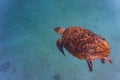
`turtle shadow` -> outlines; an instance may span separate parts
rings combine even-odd
[[[6,62],[1,65],[0,66],[0,71],[5,72],[10,68],[11,64],[10,62]]]

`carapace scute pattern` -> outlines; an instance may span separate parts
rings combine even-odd
[[[78,26],[75,26],[73,27],[66,28],[56,27],[54,30],[61,35],[62,35],[62,38],[57,40],[56,43],[56,44],[58,48],[62,53],[65,57],[65,54],[63,50],[63,47],[71,54],[76,57],[80,59],[82,59],[86,60],[90,71],[93,71],[92,64],[93,60],[98,59],[100,59],[102,63],[105,63],[105,60],[111,63],[112,63],[111,59],[109,57],[110,51],[110,47],[108,43],[105,39],[100,36],[89,30]]]

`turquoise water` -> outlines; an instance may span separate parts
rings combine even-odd
[[[10,0],[0,0],[0,80],[119,80],[120,78],[120,57],[119,59],[120,53],[120,41],[120,21],[120,0],[64,0]],[[81,26],[88,29],[89,29],[107,39],[110,44],[111,48],[111,52],[110,56],[111,60],[112,58],[113,64],[109,64],[107,61],[106,64],[102,64],[99,60],[94,61],[93,65],[94,69],[94,71],[93,72],[89,72],[88,67],[86,61],[77,59],[71,55],[65,50],[66,57],[64,57],[56,47],[56,40],[61,37],[61,36],[54,32],[54,28],[57,26],[65,27],[64,28],[72,26],[77,26]]]

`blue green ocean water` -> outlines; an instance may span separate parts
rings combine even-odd
[[[0,80],[119,80],[120,78],[120,42],[120,0],[0,0]],[[61,36],[54,32],[54,27],[59,26],[66,28],[72,26],[81,26],[85,28],[89,29],[98,34],[104,37],[110,44],[111,48],[111,52],[110,57],[113,62],[113,64],[109,64],[107,61],[106,64],[101,64],[100,60],[95,60],[93,64],[94,70],[93,72],[89,72],[88,67],[86,61],[77,59],[71,55],[65,50],[66,57],[64,57],[56,47],[56,40],[61,37]]]

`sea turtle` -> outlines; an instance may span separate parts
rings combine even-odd
[[[105,39],[100,36],[89,30],[78,26],[73,26],[75,27],[70,27],[66,28],[56,27],[54,30],[58,33],[62,35],[62,38],[57,40],[56,43],[56,44],[58,48],[62,53],[65,56],[63,49],[63,47],[70,53],[74,56],[80,59],[82,59],[86,60],[89,68],[90,72],[93,71],[92,65],[92,61],[96,59],[100,59],[102,63],[105,63],[105,59],[106,60],[110,63],[112,63],[111,59],[109,57],[110,51],[110,47],[108,43]]]

